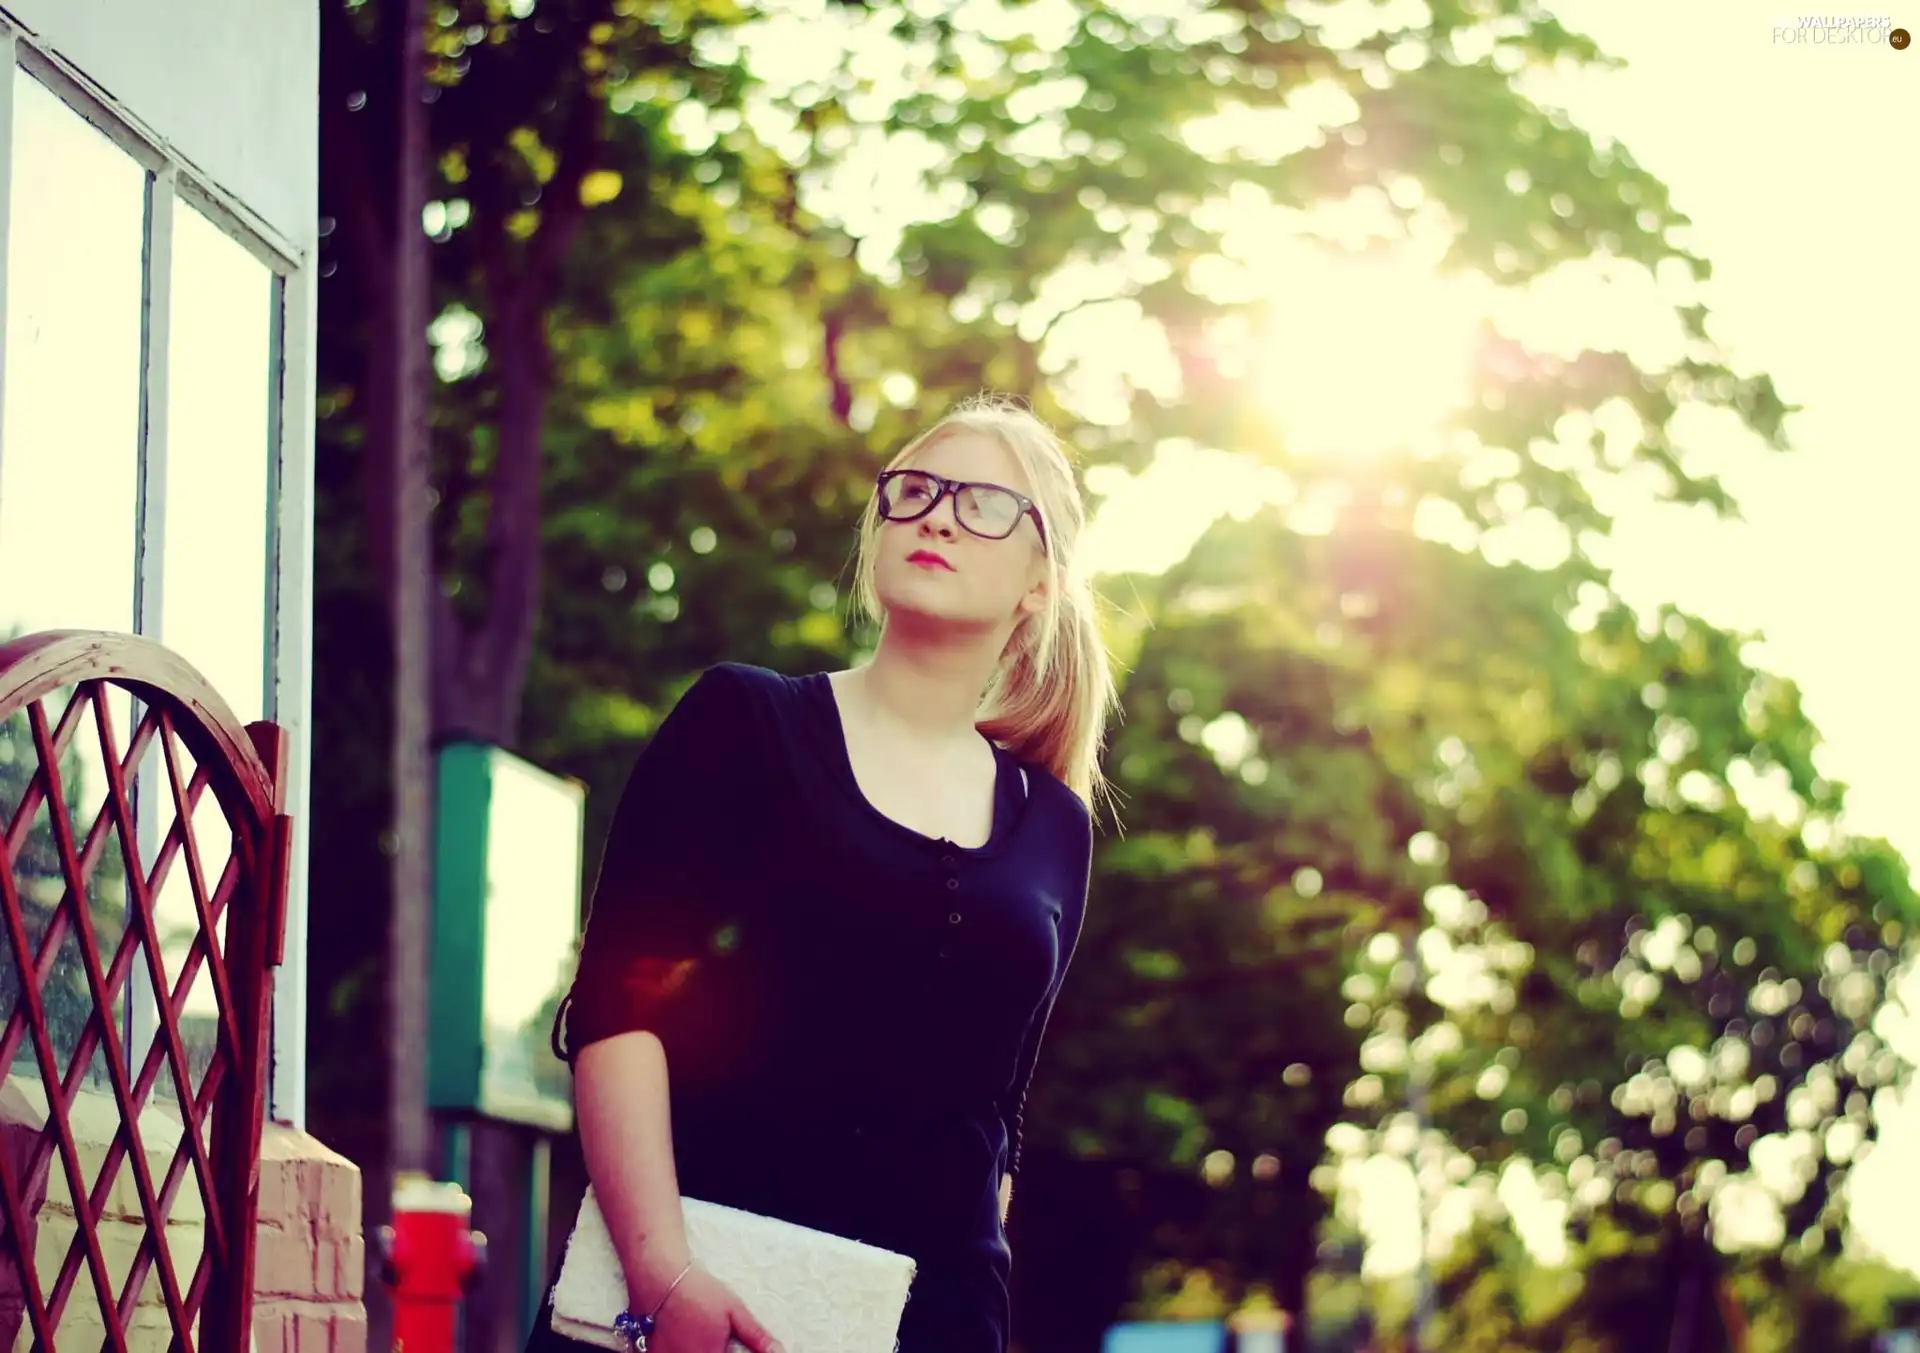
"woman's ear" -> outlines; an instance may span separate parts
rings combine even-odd
[[[1018,608],[1018,614],[1024,618],[1042,613],[1046,608],[1049,590],[1049,581],[1043,574],[1028,590],[1021,598]]]

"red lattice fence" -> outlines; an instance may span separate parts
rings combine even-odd
[[[281,960],[289,832],[281,794],[285,738],[271,722],[241,726],[218,694],[182,659],[156,644],[127,635],[55,631],[0,644],[0,1073],[0,1349],[242,1352],[248,1347],[260,1138],[264,1119],[272,970]]]

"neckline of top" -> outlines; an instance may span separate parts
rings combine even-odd
[[[820,708],[815,725],[820,733],[833,779],[864,814],[895,835],[928,850],[972,858],[985,858],[998,853],[1012,839],[1024,817],[1028,794],[1022,788],[1029,783],[1013,753],[983,736],[995,758],[994,806],[989,838],[983,845],[965,846],[945,838],[928,836],[881,811],[862,789],[853,768],[844,719],[829,674],[820,673],[796,679],[799,686]]]

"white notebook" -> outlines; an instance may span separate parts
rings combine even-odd
[[[682,1210],[691,1254],[701,1267],[731,1288],[789,1353],[893,1353],[916,1267],[910,1258],[832,1234],[699,1200],[685,1199]],[[570,1238],[554,1294],[552,1328],[565,1337],[619,1353],[628,1347],[611,1325],[627,1304],[624,1275],[590,1187]],[[660,1317],[663,1327],[671,1317],[671,1301]]]

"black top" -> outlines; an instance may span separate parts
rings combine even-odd
[[[1044,1029],[1081,930],[1090,867],[1091,825],[1084,803],[1051,775],[999,748],[992,838],[978,849],[926,837],[880,814],[857,787],[830,681],[726,663],[707,671],[679,702],[637,761],[614,816],[565,1021],[568,1054],[622,1031],[652,1030],[666,1047],[679,1182],[685,1195],[782,1217],[913,1255],[922,1267],[910,1310],[935,1302],[943,1271],[992,1270],[1003,1309],[1006,1249],[996,1201],[1001,1179],[1018,1168],[1022,1109]]]

